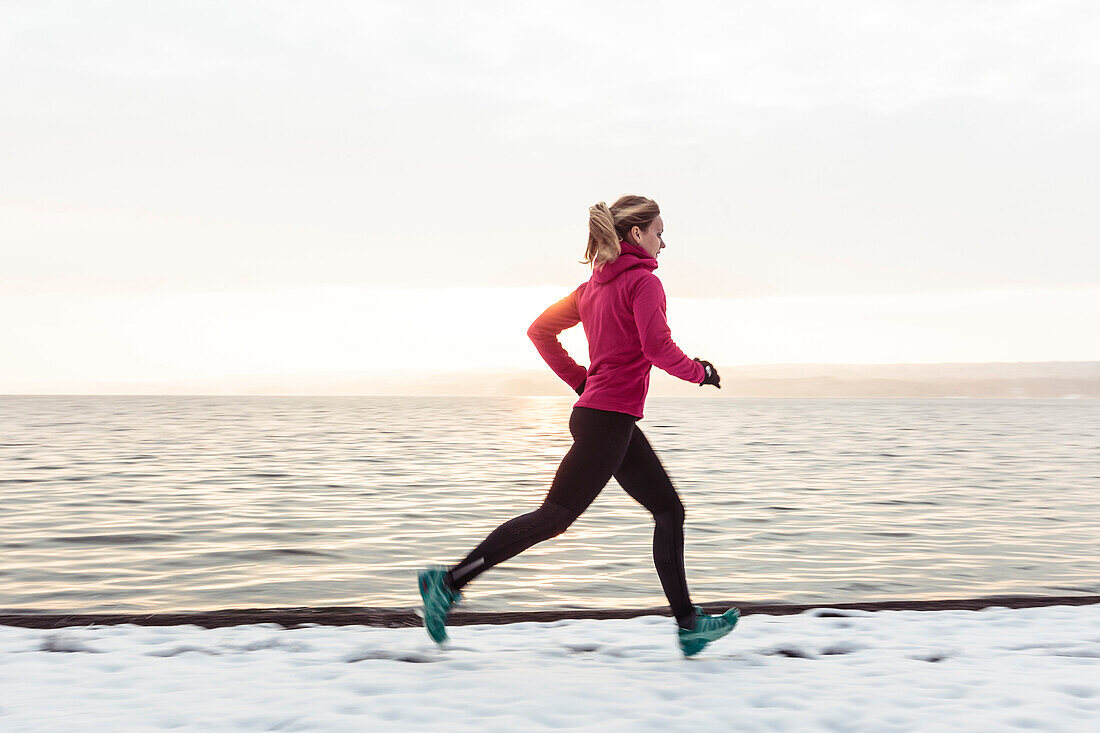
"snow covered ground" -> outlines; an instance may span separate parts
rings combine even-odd
[[[515,731],[579,728],[587,730],[784,731],[1100,730],[1100,605],[969,611],[811,611],[797,616],[745,616],[736,631],[691,660],[680,657],[671,620],[659,617],[453,627],[449,649],[439,650],[420,628],[314,627],[290,630],[267,624],[224,628],[108,626],[47,630],[0,627],[0,731],[139,731],[169,728],[203,731],[311,731],[448,730]]]

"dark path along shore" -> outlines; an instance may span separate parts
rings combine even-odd
[[[360,625],[387,627],[421,626],[421,618],[413,610],[361,607],[301,607],[297,608],[231,609],[201,612],[138,614],[129,613],[111,614],[0,614],[0,625],[34,628],[59,628],[77,626],[131,624],[149,626],[195,625],[208,628],[265,623],[276,623],[288,629],[308,624],[333,626]],[[873,611],[890,610],[979,610],[991,607],[1023,608],[1059,605],[1083,605],[1100,604],[1100,596],[1083,595],[1062,597],[1042,596],[994,596],[972,599],[893,601],[829,604],[810,604],[702,603],[706,613],[719,613],[732,606],[740,607],[742,614],[792,615],[815,609],[829,609],[842,616],[845,610]],[[670,615],[666,606],[642,609],[585,609],[520,612],[464,612],[456,609],[448,618],[448,625],[503,624],[526,622],[548,622],[566,619],[621,619],[652,615]]]

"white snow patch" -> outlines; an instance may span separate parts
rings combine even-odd
[[[141,731],[167,729],[204,731],[553,730],[643,731],[647,730],[846,731],[1100,730],[1100,605],[1009,610],[844,612],[844,617],[822,616],[820,609],[795,616],[747,615],[734,633],[690,660],[681,658],[672,621],[662,617],[452,627],[449,648],[438,649],[420,628],[314,627],[291,630],[265,624],[207,630],[196,627],[95,626],[46,631],[0,626],[0,731]]]

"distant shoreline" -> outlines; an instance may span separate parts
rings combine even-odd
[[[938,399],[1100,399],[1100,361],[1012,362],[911,364],[825,364],[717,365],[722,378],[722,390],[704,389],[674,378],[656,368],[652,372],[649,396],[727,398],[732,397]],[[43,384],[21,383],[0,384],[4,396],[59,395],[196,396],[219,397],[260,396],[570,396],[572,391],[547,369],[533,369],[448,371],[429,367],[412,372],[247,375],[155,382],[91,382],[51,388]]]
[[[335,626],[358,625],[381,627],[410,627],[422,625],[420,617],[411,609],[364,607],[296,607],[292,608],[232,609],[197,612],[162,613],[78,614],[52,613],[0,614],[0,626],[47,629],[94,625],[117,625],[164,626],[193,625],[210,628],[272,623],[291,628],[307,625]],[[879,601],[830,604],[775,604],[720,602],[701,603],[706,613],[717,613],[733,606],[740,608],[742,614],[793,615],[819,609],[819,616],[846,616],[845,611],[903,611],[980,610],[993,607],[1026,608],[1062,605],[1076,606],[1100,604],[1100,595],[1075,596],[994,596],[968,599]],[[455,610],[448,619],[448,625],[503,624],[583,619],[625,619],[643,616],[670,615],[667,606],[641,609],[571,609],[540,611],[496,612],[467,612]]]
[[[550,398],[571,396],[563,394],[474,394],[459,392],[424,394],[398,394],[312,393],[308,392],[277,394],[229,393],[193,393],[119,392],[115,393],[0,393],[0,398],[43,398],[122,397],[145,398],[224,398],[228,399],[247,398],[348,398],[371,397],[424,398],[526,397]],[[708,393],[682,395],[652,394],[648,397],[712,397],[746,399],[811,399],[924,400],[1012,400],[1067,401],[1100,399],[1100,395],[1069,394],[1049,397],[1013,396],[936,395],[930,396],[804,395],[757,395]]]

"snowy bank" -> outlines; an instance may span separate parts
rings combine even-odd
[[[868,611],[819,609],[792,616],[751,615],[743,618],[736,631],[691,660],[680,657],[672,622],[663,617],[453,627],[448,649],[437,649],[422,629],[352,626],[287,629],[270,624],[205,629],[194,626],[94,626],[52,630],[0,627],[0,731],[130,731],[168,728],[208,731],[540,730],[570,728],[601,730],[875,731],[1010,730],[1079,731],[1100,729],[1100,605],[969,611]]]

